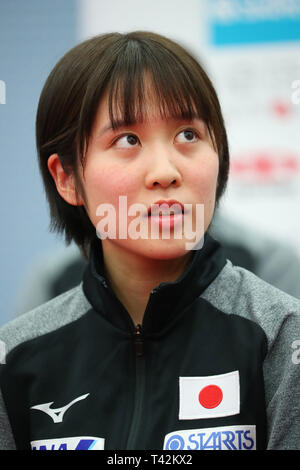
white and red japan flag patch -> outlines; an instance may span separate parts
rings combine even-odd
[[[179,377],[179,420],[191,419],[214,418],[234,415],[240,413],[240,394],[239,371],[235,371],[224,374],[210,376],[194,377]]]

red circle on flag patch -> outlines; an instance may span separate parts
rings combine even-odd
[[[217,407],[221,402],[223,398],[223,394],[221,388],[215,385],[210,385],[206,386],[200,391],[199,396],[199,401],[201,405],[205,408],[210,409]]]

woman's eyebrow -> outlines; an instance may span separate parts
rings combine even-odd
[[[112,124],[111,122],[107,124],[103,127],[96,133],[96,138],[100,138],[107,132],[112,131],[112,132],[127,128],[138,125],[138,124],[143,125],[143,122],[138,123],[137,121],[129,123],[128,123],[123,120],[117,120]],[[203,120],[197,116],[193,116],[191,119],[179,117],[170,117],[169,119],[169,123],[173,121],[174,123],[178,124],[182,123],[187,124],[192,124],[196,122],[194,121],[198,121],[198,125],[200,124],[204,126],[205,124]]]
[[[118,121],[114,121],[114,124],[110,123],[106,125],[100,129],[96,136],[99,137],[100,137],[109,131],[114,131],[119,130],[126,127],[129,127],[135,124],[134,122],[129,124],[127,123],[123,120],[116,120]]]

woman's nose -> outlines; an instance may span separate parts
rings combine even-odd
[[[179,170],[172,160],[169,155],[163,155],[160,153],[150,158],[149,169],[146,175],[146,184],[147,188],[151,189],[160,185],[162,188],[166,188],[172,185],[175,187],[180,186],[182,179],[182,177]]]

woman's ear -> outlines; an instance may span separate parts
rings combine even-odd
[[[55,182],[57,190],[61,197],[68,203],[75,206],[83,205],[82,199],[78,196],[76,196],[76,189],[75,184],[74,177],[72,172],[66,173],[61,164],[58,154],[52,154],[48,159],[48,168]]]

